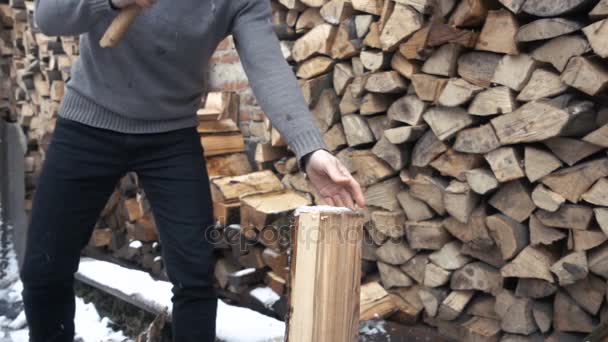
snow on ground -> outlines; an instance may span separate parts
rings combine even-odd
[[[18,268],[15,253],[11,245],[8,245],[4,260],[4,266],[0,273],[0,341],[24,342],[28,342],[28,331],[26,327],[26,323],[21,294],[23,287],[18,275]],[[76,298],[76,315],[75,322],[77,339],[79,339],[83,342],[120,342],[131,341],[120,332],[115,332],[109,327],[110,323],[109,319],[100,317],[100,316],[92,303],[87,304],[80,298]]]
[[[112,263],[87,258],[83,258],[80,263],[79,275],[96,282],[104,285],[131,297],[136,297],[141,301],[161,312],[166,306],[170,312],[172,307],[171,296],[171,286],[169,282],[155,280],[146,272],[128,269]],[[216,332],[218,339],[228,342],[252,342],[283,341],[285,326],[283,322],[248,309],[229,305],[220,300],[218,304],[218,314],[216,324]]]

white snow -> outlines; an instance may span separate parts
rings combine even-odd
[[[87,258],[83,258],[80,263],[79,274],[121,292],[126,295],[136,297],[161,312],[166,306],[171,312],[172,304],[171,300],[172,294],[171,290],[172,286],[169,282],[153,280],[148,273],[128,269],[112,263]],[[285,326],[283,322],[248,309],[229,305],[220,300],[218,304],[216,327],[216,334],[219,339],[228,342],[256,342],[283,341]]]
[[[249,292],[252,296],[260,301],[266,308],[271,309],[276,302],[280,300],[280,296],[276,293],[269,287],[259,287]]]
[[[143,245],[141,241],[138,240],[134,240],[130,242],[129,247],[136,249],[141,248]]]
[[[233,275],[239,277],[254,273],[255,273],[256,269],[254,268],[247,268],[233,273]]]
[[[358,212],[348,208],[344,207],[336,207],[325,205],[320,205],[318,206],[306,206],[300,207],[295,210],[294,216],[298,216],[303,213],[321,213],[342,214],[358,214]]]
[[[123,332],[116,332],[109,328],[110,321],[106,318],[101,318],[92,303],[87,304],[80,298],[76,298],[76,315],[75,319],[76,337],[81,339],[85,342],[118,342],[131,341],[121,333]],[[0,280],[0,298],[3,298],[10,302],[22,305],[22,300],[21,293],[24,286],[19,279],[17,262],[14,250],[10,248],[8,254],[8,263],[6,269],[6,276]],[[28,342],[29,338],[29,333],[26,327],[26,319],[24,311],[21,311],[13,321],[3,316],[0,317],[0,338],[4,332],[7,332],[12,342]]]

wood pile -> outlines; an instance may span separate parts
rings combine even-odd
[[[273,0],[273,21],[287,59],[293,65],[305,97],[328,146],[364,187],[367,202],[362,257],[361,320],[381,316],[402,323],[424,322],[461,341],[579,341],[607,316],[608,241],[608,103],[605,90],[608,84],[608,0]],[[267,122],[253,132],[259,138],[252,151],[253,169],[247,161],[242,135],[238,132],[234,94],[212,94],[199,112],[201,139],[207,159],[218,229],[216,279],[225,296],[285,315],[285,300],[267,302],[253,294],[263,282],[282,300],[287,289],[291,214],[298,205],[324,204],[302,172],[277,131]],[[71,64],[78,53],[77,39],[43,37],[32,24],[33,1],[12,0],[10,4],[0,4],[0,52],[10,59],[12,87],[9,93],[13,116],[26,127],[31,148],[28,163],[33,185]],[[124,178],[102,214],[90,245],[163,276],[161,249],[145,192],[138,186],[135,174]]]
[[[371,312],[404,323],[423,321],[462,341],[555,341],[580,340],[607,315],[606,292],[608,240],[608,110],[605,90],[608,83],[608,1],[576,0],[274,0],[274,19],[305,95],[329,148],[345,163],[364,187],[367,201],[362,296],[376,299],[362,301],[362,317]],[[283,183],[297,191],[311,193],[318,204],[319,200],[301,173],[284,174]]]

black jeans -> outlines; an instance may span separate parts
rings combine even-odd
[[[213,256],[212,245],[205,237],[205,231],[213,222],[209,183],[200,140],[195,128],[155,134],[124,134],[92,127],[60,118],[57,123],[38,185],[34,200],[24,263],[20,273],[24,285],[23,298],[32,342],[71,342],[74,338],[74,326],[75,302],[73,284],[81,250],[87,243],[100,213],[118,181],[128,171],[136,172],[151,204],[162,243],[163,259],[173,287],[173,328],[175,341],[214,342],[217,301],[213,288]]]

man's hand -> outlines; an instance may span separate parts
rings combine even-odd
[[[143,8],[151,8],[156,2],[156,0],[110,0],[113,6],[117,8],[124,8],[131,5],[135,4]]]
[[[318,150],[311,154],[306,164],[306,172],[313,186],[320,194],[327,204],[355,209],[355,204],[362,209],[365,205],[365,200],[360,186],[338,159],[328,152],[324,150]]]

